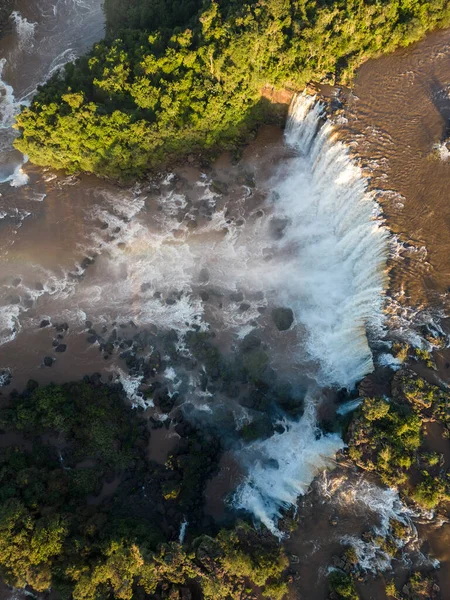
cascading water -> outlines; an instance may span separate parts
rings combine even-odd
[[[323,120],[323,108],[312,96],[300,95],[292,102],[286,132],[286,143],[298,153],[280,174],[274,185],[277,193],[274,207],[275,213],[288,220],[285,234],[280,242],[281,251],[292,257],[278,284],[287,305],[293,308],[297,320],[307,331],[306,351],[319,368],[315,378],[320,386],[351,387],[374,367],[367,337],[368,331],[372,330],[381,335],[383,319],[383,298],[386,281],[385,269],[388,252],[388,234],[379,217],[379,207],[373,195],[367,191],[367,182],[360,169],[352,160],[345,145],[338,141],[332,123]]]
[[[29,52],[33,49],[33,40],[37,23],[29,21],[21,15],[18,11],[14,11],[11,15],[11,19],[13,20],[17,34],[18,38],[18,44],[20,50],[25,50]]]
[[[240,460],[249,467],[249,474],[244,483],[240,485],[233,499],[234,507],[250,512],[270,530],[276,535],[281,535],[275,524],[281,515],[280,511],[295,505],[298,497],[306,492],[311,482],[320,471],[331,465],[333,456],[344,446],[339,434],[322,435],[316,425],[315,400],[311,397],[306,397],[305,413],[299,421],[284,421],[282,425],[286,431],[282,433],[275,433],[269,440],[253,442],[240,453]]]
[[[270,277],[282,276],[274,280],[285,304],[292,307],[296,320],[306,331],[305,351],[316,367],[311,371],[319,388],[307,396],[305,413],[299,422],[284,422],[285,431],[262,442],[256,442],[241,452],[242,461],[248,465],[248,476],[234,496],[234,506],[249,511],[275,533],[280,510],[295,504],[298,496],[304,493],[319,470],[323,469],[343,444],[338,435],[320,435],[317,430],[315,405],[320,395],[320,387],[333,386],[352,388],[356,382],[374,368],[367,335],[370,329],[381,334],[383,319],[383,294],[386,281],[385,267],[388,250],[388,233],[378,217],[378,207],[359,168],[352,161],[345,146],[337,140],[332,124],[324,120],[323,107],[312,96],[300,95],[292,102],[285,136],[286,142],[296,153],[274,180],[274,215],[287,220],[284,234],[279,243],[279,253],[289,257],[280,271],[270,273]]]

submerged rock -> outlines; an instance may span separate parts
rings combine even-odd
[[[232,302],[242,302],[244,298],[244,296],[242,292],[232,292],[229,297]]]
[[[44,366],[49,367],[50,367],[54,364],[52,363],[56,360],[53,357],[47,356],[45,358],[44,356],[43,362]]]
[[[202,268],[200,271],[198,278],[199,283],[208,283],[210,279],[210,275],[208,269],[206,268]]]
[[[272,309],[272,319],[279,331],[284,331],[290,329],[294,320],[293,311],[289,308],[280,307]]]
[[[258,334],[254,330],[244,337],[241,343],[241,351],[246,352],[256,348],[261,345],[261,339]]]
[[[66,351],[67,347],[67,345],[65,344],[60,344],[55,348],[55,352],[57,352],[62,353]]]
[[[214,180],[211,185],[211,189],[215,192],[222,195],[227,195],[228,193],[228,187],[227,183],[218,180]]]

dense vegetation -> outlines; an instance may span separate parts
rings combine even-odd
[[[209,599],[254,598],[254,590],[266,597],[281,599],[287,589],[280,576],[288,564],[277,540],[269,534],[259,534],[244,523],[238,523],[233,530],[218,530],[203,514],[203,492],[206,481],[216,470],[220,447],[213,437],[204,432],[200,435],[179,416],[178,426],[185,436],[163,466],[150,461],[147,450],[150,432],[145,421],[124,403],[119,389],[106,386],[95,378],[90,381],[38,388],[32,381],[23,395],[12,394],[7,407],[0,412],[0,427],[10,443],[0,458],[0,576],[9,584],[18,587],[29,585],[34,591],[56,590],[63,599],[85,600],[142,598],[146,594],[160,598],[192,598],[191,592]],[[178,542],[181,522],[190,522],[185,545]]]
[[[430,384],[410,371],[402,370],[393,380],[393,398],[389,400],[382,398],[366,398],[350,427],[349,434],[349,455],[361,468],[378,473],[383,483],[390,486],[399,487],[409,497],[425,508],[433,508],[442,501],[450,499],[450,475],[445,469],[443,457],[435,452],[427,451],[424,438],[426,423],[432,421],[438,422],[443,432],[448,438],[450,419],[450,407],[447,394],[436,386]]]
[[[30,108],[25,108],[17,119],[17,127],[21,134],[15,146],[37,164],[73,171],[86,171],[116,178],[138,177],[149,169],[191,152],[231,147],[259,123],[270,117],[269,102],[262,99],[261,90],[266,85],[300,90],[309,80],[350,81],[356,67],[368,58],[417,40],[428,31],[450,23],[450,7],[447,0],[351,0],[204,0],[134,0],[130,2],[107,0],[105,4],[107,19],[107,38],[95,46],[90,54],[67,66],[63,74],[54,76],[37,94]]]

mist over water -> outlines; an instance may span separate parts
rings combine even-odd
[[[253,442],[237,453],[247,477],[234,495],[234,506],[252,513],[276,534],[281,509],[294,505],[318,472],[328,466],[343,443],[338,435],[322,435],[316,424],[316,409],[325,387],[351,387],[374,368],[369,340],[383,336],[383,307],[389,234],[382,224],[374,195],[367,190],[367,182],[326,118],[322,107],[312,96],[300,95],[292,103],[283,143],[277,156],[275,174],[263,176],[265,149],[247,165],[231,170],[223,190],[209,173],[186,174],[185,181],[170,173],[150,183],[123,191],[98,181],[42,175],[37,185],[25,186],[16,206],[0,206],[6,233],[1,242],[4,262],[0,305],[1,366],[15,375],[22,367],[12,357],[38,336],[40,320],[69,323],[68,354],[57,358],[52,373],[70,379],[69,351],[84,331],[87,318],[110,333],[117,323],[164,333],[174,329],[180,354],[188,354],[183,341],[187,331],[213,331],[220,346],[231,353],[251,330],[262,337],[274,367],[295,385],[309,381],[304,414],[298,422],[285,418],[269,440]],[[11,150],[13,120],[20,104],[29,101],[37,86],[102,33],[98,2],[61,0],[54,3],[41,1],[34,11],[19,10],[12,15],[14,33],[1,64],[1,78],[2,180],[16,186],[27,182],[21,158]],[[214,418],[225,399],[200,387],[197,374],[191,374],[187,385],[176,365],[166,365],[165,381],[172,392],[182,389],[195,407],[198,422]],[[121,381],[133,404],[140,404],[141,375],[128,373],[123,363],[115,357],[106,369]],[[288,307],[295,318],[289,331],[277,332],[270,317],[273,307]],[[236,428],[253,417],[236,404],[234,409]],[[42,237],[57,231],[55,246],[50,252]],[[32,359],[40,374],[42,354]],[[90,358],[98,347],[82,350]],[[77,23],[67,35],[67,23]]]
[[[312,96],[300,95],[294,100],[290,110],[286,132],[286,143],[298,153],[281,171],[274,183],[276,192],[275,213],[287,220],[286,232],[281,242],[282,251],[293,257],[282,269],[280,284],[288,304],[293,307],[296,318],[307,330],[306,350],[318,366],[317,383],[323,386],[351,387],[374,367],[367,337],[369,330],[379,337],[383,330],[383,305],[386,282],[386,262],[388,254],[388,232],[382,225],[374,195],[367,191],[367,181],[349,155],[347,148],[337,140],[331,123],[323,120],[323,108]]]
[[[334,386],[350,388],[374,367],[368,341],[369,330],[375,336],[383,335],[383,302],[386,279],[385,269],[388,252],[388,233],[378,217],[379,209],[360,170],[352,161],[345,146],[335,139],[333,126],[325,120],[322,106],[312,96],[300,95],[292,103],[285,135],[286,143],[295,150],[296,156],[283,166],[274,181],[274,214],[285,219],[285,229],[279,248],[287,260],[277,271],[280,296],[287,305],[292,307],[297,323],[301,323],[307,335],[299,344],[299,352],[307,354],[315,366],[310,372],[317,384],[305,398],[305,413],[298,422],[283,422],[284,431],[263,442],[256,442],[241,453],[248,466],[248,477],[235,494],[234,506],[251,512],[276,534],[276,524],[281,509],[294,505],[320,470],[326,467],[343,444],[338,435],[323,435],[318,431],[316,423],[316,405],[320,400],[320,387]]]

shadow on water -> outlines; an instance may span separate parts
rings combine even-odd
[[[429,83],[430,97],[436,109],[443,119],[443,131],[440,142],[443,142],[448,139],[450,132],[450,82],[443,83],[437,77],[433,77]]]

